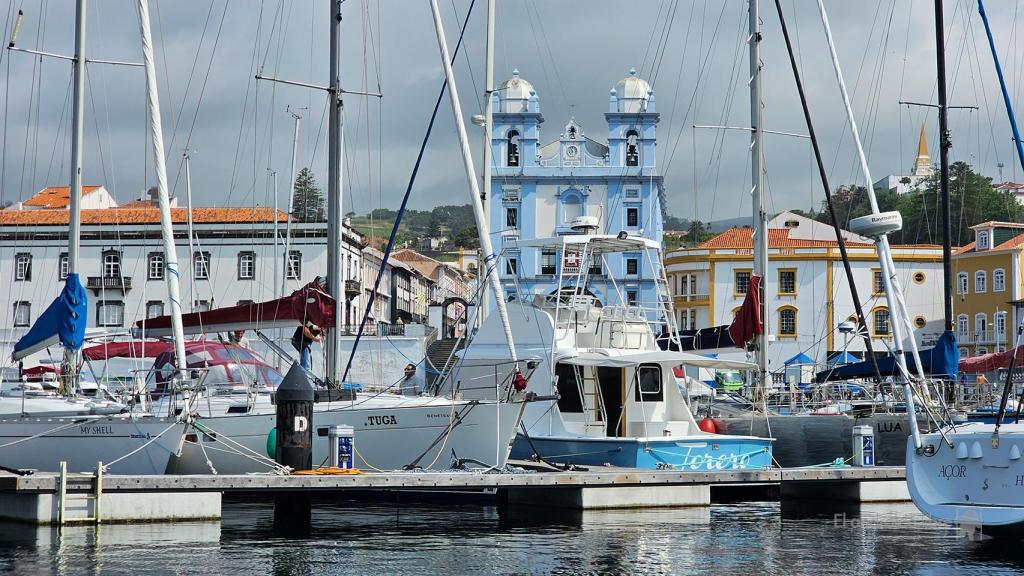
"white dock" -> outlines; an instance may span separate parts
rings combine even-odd
[[[419,492],[492,492],[501,496],[509,506],[539,506],[578,509],[657,507],[710,505],[712,487],[779,487],[779,497],[861,501],[907,501],[904,467],[879,467],[871,468],[810,468],[698,472],[605,468],[582,471],[530,471],[519,473],[427,472],[418,471],[343,475],[259,475],[131,476],[83,474],[68,474],[63,483],[59,474],[42,473],[20,476],[8,473],[0,474],[0,518],[39,524],[166,521],[221,518],[221,495],[241,492],[257,498],[284,492],[331,494],[349,491],[368,492],[414,491]]]

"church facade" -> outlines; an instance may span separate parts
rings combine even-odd
[[[624,234],[662,241],[663,228],[663,180],[656,170],[656,128],[659,120],[653,92],[648,83],[633,70],[613,87],[608,95],[604,141],[589,137],[573,117],[568,119],[557,138],[545,141],[540,137],[543,120],[538,93],[517,71],[492,94],[493,118],[491,133],[493,176],[488,198],[492,238],[506,297],[530,298],[555,291],[563,257],[560,252],[520,246],[521,241],[578,233],[579,226],[589,226],[596,234]],[[611,254],[590,260],[587,288],[606,305],[630,304],[652,309],[658,303],[656,279],[662,273],[659,255],[654,253]]]

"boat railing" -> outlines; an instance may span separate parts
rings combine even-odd
[[[495,398],[503,402],[509,402],[516,391],[514,384],[517,367],[528,382],[541,362],[540,358],[529,358],[516,361],[502,360],[473,364],[472,369],[460,374],[461,370],[457,367],[452,369],[444,380],[437,383],[435,390],[436,395],[467,395],[474,398],[489,397],[492,391]]]

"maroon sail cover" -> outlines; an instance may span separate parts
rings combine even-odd
[[[750,279],[748,289],[743,304],[729,327],[729,334],[737,347],[743,348],[758,335],[763,333],[763,321],[760,315],[760,289],[761,277],[753,274]]]
[[[89,360],[106,360],[114,358],[154,358],[171,349],[173,344],[163,341],[147,341],[134,340],[130,341],[104,343],[82,348],[83,357]]]
[[[977,373],[994,371],[1000,368],[1008,368],[1012,357],[1010,351],[1003,351],[961,359],[959,362],[959,371],[963,373]],[[1024,367],[1024,346],[1019,346],[1014,349],[1016,355],[1015,366]]]
[[[259,303],[244,304],[201,312],[184,314],[182,318],[185,335],[246,330],[294,327],[310,322],[324,328],[334,326],[335,300],[320,287],[319,280],[314,281],[286,297]],[[132,332],[147,338],[171,336],[171,317],[166,315],[135,322]]]

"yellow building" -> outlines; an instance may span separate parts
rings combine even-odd
[[[768,302],[769,363],[772,370],[781,369],[787,360],[799,354],[804,354],[820,362],[841,349],[860,353],[864,348],[860,339],[845,334],[838,329],[840,322],[856,320],[855,309],[832,226],[789,212],[782,212],[769,222],[769,246],[768,277],[763,281]],[[752,228],[744,227],[730,229],[696,246],[679,249],[668,254],[665,260],[678,326],[684,330],[729,324],[742,304],[753,269]],[[920,346],[931,346],[942,332],[942,249],[936,245],[892,245],[896,270],[914,326],[914,337]],[[843,230],[853,272],[875,350],[884,352],[891,344],[890,316],[875,247],[871,240]]]
[[[990,221],[972,227],[975,241],[954,252],[954,324],[961,356],[979,355],[1008,349],[1016,320],[1012,303],[1021,299],[1021,259],[1024,252],[1024,224]]]

